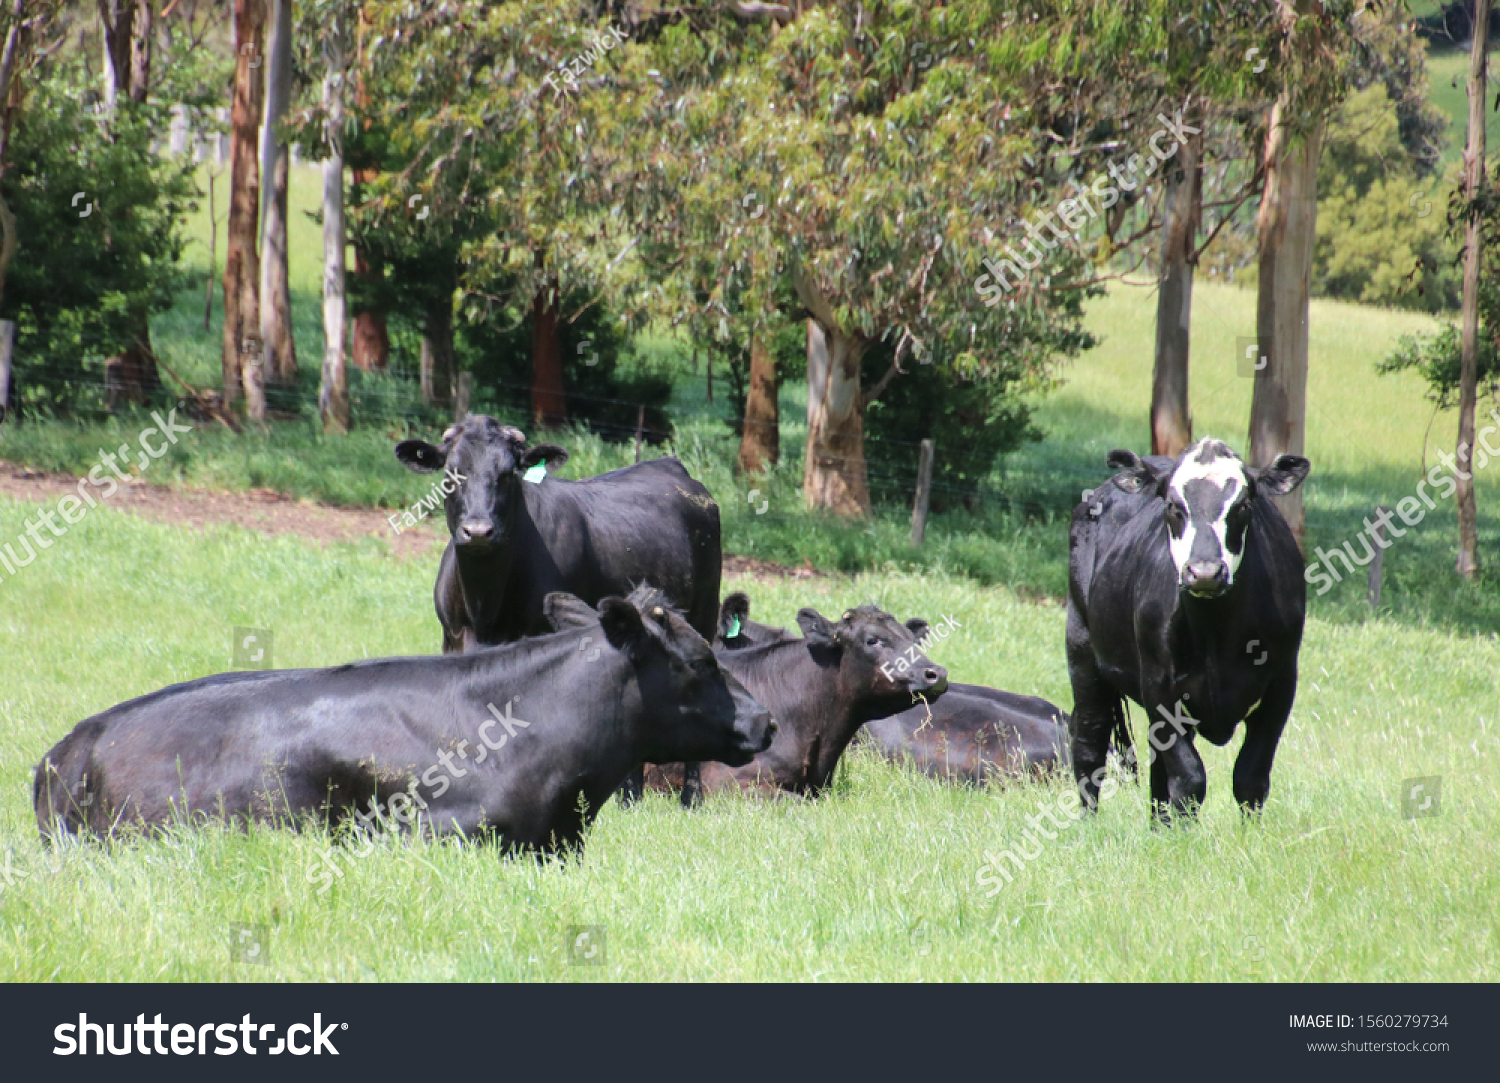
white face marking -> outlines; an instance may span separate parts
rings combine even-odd
[[[1189,482],[1204,482],[1223,492],[1224,496],[1217,516],[1209,526],[1217,538],[1219,558],[1225,566],[1231,586],[1243,553],[1232,553],[1227,544],[1228,514],[1237,496],[1249,486],[1243,461],[1219,441],[1205,438],[1192,446],[1184,455],[1180,466],[1172,475],[1169,490],[1189,511],[1181,539],[1168,532],[1169,548],[1179,575],[1183,576],[1190,559],[1199,524],[1195,519],[1186,491]],[[1214,444],[1219,455],[1206,465],[1196,460],[1204,444]]]

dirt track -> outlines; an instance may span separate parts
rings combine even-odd
[[[267,490],[228,492],[175,488],[141,482],[123,483],[105,504],[162,523],[200,528],[228,522],[269,535],[295,534],[323,544],[373,536],[389,542],[399,558],[424,555],[447,541],[440,521],[426,520],[416,529],[396,534],[387,518],[390,511],[370,508],[340,508],[292,498]],[[79,479],[64,473],[45,473],[0,460],[0,495],[31,501],[52,502],[66,494],[76,492]],[[809,566],[791,568],[765,561],[725,555],[724,572],[761,577],[805,579],[824,575]]]

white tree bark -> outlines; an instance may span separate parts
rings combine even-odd
[[[267,0],[268,28],[264,117],[260,134],[261,232],[259,280],[260,306],[260,335],[264,353],[264,367],[268,378],[286,383],[295,378],[296,364],[291,330],[286,217],[289,154],[287,146],[278,140],[276,128],[288,109],[291,89],[291,45],[292,23],[291,0]]]
[[[1456,570],[1464,579],[1474,579],[1479,570],[1477,506],[1470,463],[1474,446],[1477,387],[1478,297],[1482,243],[1481,214],[1477,208],[1466,218],[1461,335],[1460,403],[1456,458],[1459,468],[1456,491],[1460,541]],[[1491,0],[1476,0],[1468,86],[1469,103],[1468,138],[1464,162],[1466,199],[1477,202],[1484,185],[1486,148],[1487,50]]]
[[[328,119],[329,156],[323,166],[324,258],[323,307],[325,342],[319,401],[320,415],[325,432],[345,433],[350,428],[346,357],[345,238],[342,137],[345,51],[342,26],[338,24],[325,42],[326,73],[323,82],[323,100]]]
[[[1257,222],[1259,237],[1259,272],[1257,314],[1257,347],[1267,364],[1255,374],[1250,425],[1250,464],[1256,467],[1266,466],[1280,454],[1305,454],[1306,390],[1308,363],[1310,278],[1316,223],[1316,177],[1325,123],[1320,118],[1299,134],[1291,129],[1287,115],[1292,107],[1286,92],[1273,108],[1266,149],[1264,189]],[[1274,499],[1301,546],[1306,528],[1302,488]]]
[[[808,508],[821,508],[854,518],[869,513],[870,505],[863,442],[863,401],[860,384],[861,360],[867,342],[860,336],[841,328],[829,302],[813,279],[798,268],[794,273],[794,283],[800,300],[812,315],[807,328],[808,400],[808,433],[804,469],[804,499]]]

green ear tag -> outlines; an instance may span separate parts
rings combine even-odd
[[[522,477],[524,481],[535,484],[540,484],[546,475],[546,466],[544,462],[539,462],[526,470]]]
[[[741,630],[741,622],[739,616],[735,615],[731,618],[732,621],[726,638],[732,638],[738,636]]]

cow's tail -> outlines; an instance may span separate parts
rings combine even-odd
[[[103,726],[84,723],[55,745],[38,766],[33,783],[33,803],[38,826],[44,841],[59,835],[76,833],[90,822],[89,813],[98,800],[88,773],[88,765]]]
[[[1132,736],[1129,726],[1128,711],[1125,698],[1121,696],[1115,698],[1112,710],[1111,732],[1114,750],[1132,778],[1138,778],[1138,764]]]

